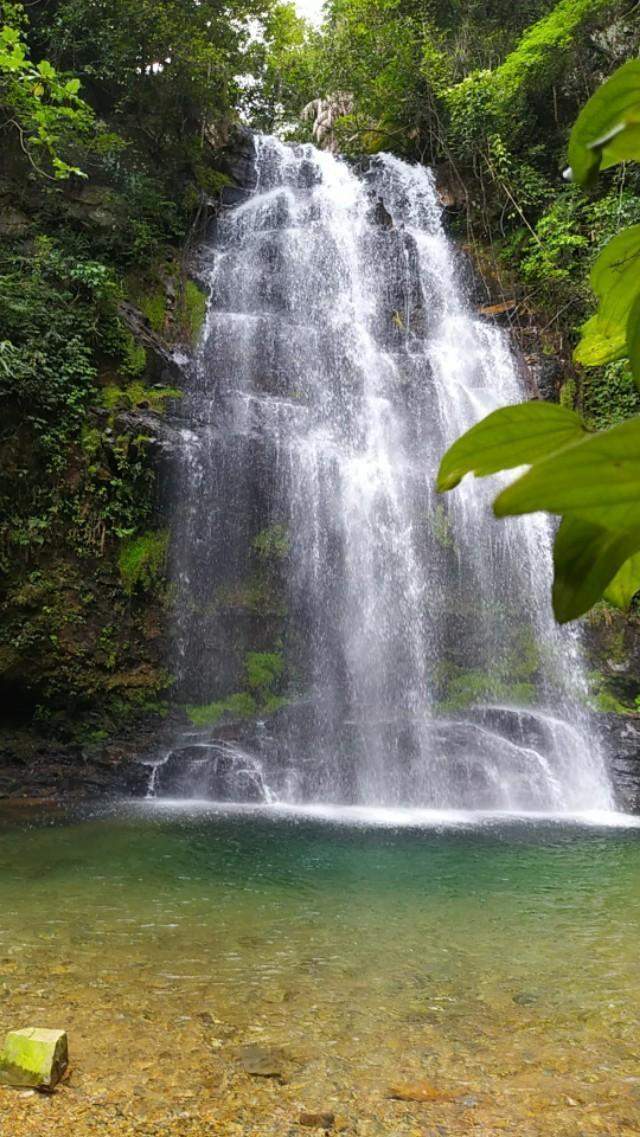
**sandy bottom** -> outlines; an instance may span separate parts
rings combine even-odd
[[[30,1025],[64,1027],[70,1036],[71,1068],[68,1080],[52,1096],[0,1088],[1,1137],[81,1137],[85,1134],[286,1137],[315,1132],[301,1121],[302,1113],[334,1114],[333,1131],[365,1137],[493,1137],[585,1137],[640,1133],[640,835],[634,829],[527,822],[414,826],[333,824],[334,820],[164,808],[85,817],[5,818],[0,830],[0,1030]],[[391,1091],[422,1100],[395,1100]]]

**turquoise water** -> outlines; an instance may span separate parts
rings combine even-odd
[[[335,1108],[359,1134],[366,1119],[376,1133],[412,1133],[435,1109],[450,1133],[514,1125],[514,1132],[619,1133],[640,1129],[640,836],[638,830],[520,822],[422,828],[336,824],[316,819],[143,806],[87,816],[4,817],[0,844],[0,1029],[23,1025],[67,1026],[76,1060],[68,1109],[82,1099],[117,1101],[123,1109],[152,1113],[170,1100],[196,1111],[211,1108],[225,1131],[229,1101],[251,1133],[273,1134],[298,1107]],[[284,1051],[283,1081],[256,1079],[243,1072],[239,1047],[252,1042]],[[442,1096],[435,1104],[395,1102],[387,1097],[391,1084],[425,1082]],[[213,1083],[228,1089],[212,1106]]]

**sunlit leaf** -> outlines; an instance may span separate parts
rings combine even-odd
[[[18,43],[20,34],[18,29],[8,25],[4,25],[0,30],[0,43],[13,45]]]
[[[532,402],[503,408],[493,412],[469,430],[450,447],[441,461],[436,487],[441,492],[454,488],[466,474],[472,472],[479,476],[485,476],[502,470],[530,464],[585,436],[585,429],[579,416],[567,408],[544,402]]]
[[[627,324],[626,333],[626,350],[629,358],[634,379],[637,387],[640,389],[640,292],[630,310]]]
[[[634,593],[640,586],[640,579],[634,588],[630,580],[633,570],[626,567],[634,562],[636,572],[640,574],[640,556],[629,559],[640,547],[640,528],[632,532],[610,530],[575,517],[564,517],[557,533],[553,549],[554,564],[553,605],[556,618],[561,623],[577,618],[594,605],[603,595],[618,607],[626,607]],[[629,586],[633,590],[629,597]]]
[[[586,367],[599,366],[625,357],[627,352],[626,333],[626,328],[624,324],[613,326],[607,325],[597,313],[587,321],[581,328],[581,338],[574,352],[574,361]]]
[[[37,64],[37,70],[42,77],[48,79],[54,79],[56,75],[56,71],[49,61],[43,60]]]
[[[610,603],[623,610],[628,610],[633,598],[640,589],[640,553],[636,553],[625,562],[605,590],[604,596]],[[640,549],[640,540],[638,546]]]
[[[634,225],[622,231],[607,244],[597,259],[591,271],[591,284],[600,302],[597,313],[583,326],[581,339],[574,356],[577,362],[588,366],[599,365],[621,357],[627,354],[627,326],[631,309],[640,293],[640,225]]]
[[[591,97],[581,112],[572,130],[569,146],[569,158],[572,179],[583,186],[593,180],[600,169],[606,169],[622,160],[633,159],[640,160],[640,60],[634,59],[624,64]]]
[[[631,531],[640,527],[640,418],[633,418],[613,428],[588,436],[541,460],[500,494],[493,504],[497,517],[545,510],[557,514],[571,514],[604,528]]]

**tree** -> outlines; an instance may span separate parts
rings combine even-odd
[[[58,72],[46,58],[36,64],[31,60],[25,34],[26,23],[22,4],[4,5],[3,14],[5,22],[0,29],[0,104],[3,114],[4,128],[17,132],[21,148],[31,166],[40,176],[66,180],[71,174],[81,174],[80,168],[68,162],[66,156],[81,140],[89,138],[94,126],[93,112],[80,95],[80,82],[78,78]]]

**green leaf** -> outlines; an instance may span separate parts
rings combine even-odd
[[[437,488],[440,493],[454,488],[467,473],[474,472],[476,476],[485,476],[502,470],[532,463],[585,436],[585,429],[579,416],[567,408],[544,402],[531,402],[497,409],[469,430],[451,446],[442,458],[437,479]]]
[[[640,60],[634,59],[622,65],[594,94],[580,113],[571,133],[569,145],[569,158],[572,179],[579,184],[586,185],[595,178],[599,170],[608,168],[621,161],[631,159],[640,160]]]
[[[574,354],[575,361],[588,366],[604,364],[627,354],[627,326],[630,312],[640,292],[640,225],[634,225],[617,234],[605,247],[595,262],[590,275],[592,286],[600,302],[599,310],[583,327],[581,340]]]
[[[8,25],[4,25],[0,30],[0,41],[1,43],[13,45],[19,43],[20,34],[18,29]]]
[[[639,293],[629,313],[626,330],[626,349],[630,362],[635,383],[640,391],[640,293]]]
[[[41,76],[46,79],[52,79],[56,77],[56,71],[49,61],[43,60],[38,63],[37,68],[38,71]]]
[[[575,362],[585,367],[602,365],[625,357],[627,350],[625,326],[611,327],[601,321],[600,317],[597,313],[587,321],[581,328],[581,338],[574,352],[573,357]]]
[[[604,597],[613,605],[623,610],[628,610],[633,598],[640,589],[640,554],[636,553],[625,562],[605,590]],[[640,549],[640,538],[638,546]]]
[[[569,515],[562,520],[556,536],[553,553],[554,562],[553,605],[557,620],[561,623],[577,618],[594,605],[604,595],[620,608],[626,606],[633,595],[640,587],[640,578],[634,586],[630,580],[634,570],[627,568],[629,557],[640,549],[640,528],[632,532],[614,531]],[[637,562],[635,574],[640,574],[640,557],[631,557],[632,562]],[[630,585],[633,591],[627,600]]]
[[[605,528],[631,531],[640,527],[640,418],[633,418],[613,428],[588,436],[543,459],[499,495],[494,503],[494,512],[499,517],[543,510],[564,515],[568,513]]]

